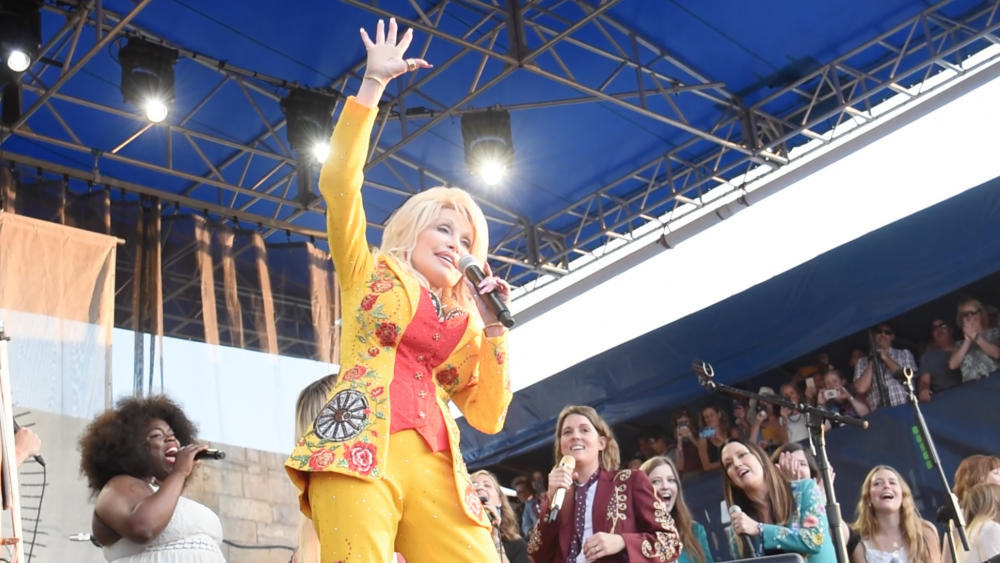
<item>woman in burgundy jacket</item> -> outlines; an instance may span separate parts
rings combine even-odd
[[[618,470],[620,462],[619,448],[610,428],[593,408],[585,406],[569,406],[562,411],[558,419],[555,443],[555,457],[557,464],[565,455],[575,459],[575,469],[559,465],[549,475],[549,489],[542,501],[541,514],[529,540],[528,553],[533,563],[577,563],[598,561],[604,563],[672,562],[679,557],[682,547],[673,521],[645,473],[640,471]],[[549,523],[550,501],[561,487],[565,490],[565,499],[553,523]]]

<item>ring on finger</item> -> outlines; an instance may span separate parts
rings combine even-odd
[[[411,72],[415,71],[417,67],[416,63],[414,59],[407,59],[406,63],[407,65],[407,69],[410,73]]]

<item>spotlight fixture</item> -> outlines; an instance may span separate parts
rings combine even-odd
[[[9,71],[19,75],[28,69],[35,60],[40,56],[41,44],[41,0],[0,0],[0,53]],[[18,78],[7,75],[4,79]]]
[[[333,130],[332,117],[338,98],[334,95],[328,95],[310,90],[292,89],[288,96],[281,100],[281,108],[287,119],[287,137],[290,145],[300,159],[309,155],[322,164],[329,153],[329,141]]]
[[[484,183],[491,186],[499,184],[509,168],[513,165],[514,157],[510,116],[508,111],[496,108],[463,114],[461,123],[465,154],[465,160],[470,172],[474,175],[479,176]]]
[[[180,57],[178,51],[152,42],[142,38],[133,36],[128,39],[127,44],[119,50],[119,62],[121,66],[121,91],[125,102],[143,110],[150,121],[156,123],[162,122],[167,117],[170,107],[174,101],[174,66]]]

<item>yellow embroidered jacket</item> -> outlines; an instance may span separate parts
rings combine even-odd
[[[330,251],[341,288],[342,335],[339,378],[323,410],[286,461],[286,470],[301,492],[300,501],[304,514],[310,514],[307,489],[309,472],[336,472],[371,481],[381,478],[389,451],[391,402],[390,385],[395,377],[424,377],[422,373],[395,373],[396,347],[414,317],[423,291],[417,279],[404,275],[391,257],[373,256],[366,238],[367,223],[361,196],[363,169],[369,146],[369,139],[377,111],[361,104],[349,97],[332,136],[330,154],[320,173],[319,188],[327,204],[327,223]],[[481,525],[489,525],[459,450],[460,434],[447,406],[453,400],[473,428],[492,434],[502,430],[511,394],[506,356],[507,337],[486,338],[480,315],[470,313],[464,334],[442,364],[433,369],[435,396],[398,399],[427,402],[426,408],[439,408],[445,420],[457,491],[467,515]],[[447,377],[436,377],[444,371]]]

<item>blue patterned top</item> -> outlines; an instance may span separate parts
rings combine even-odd
[[[827,517],[824,498],[815,482],[811,478],[792,482],[791,486],[795,507],[788,526],[769,524],[763,524],[763,536],[750,537],[757,555],[762,556],[766,552],[776,552],[797,553],[803,556],[808,563],[836,563],[836,557]],[[733,553],[738,553],[736,542],[741,541],[730,529],[730,544]]]
[[[692,527],[696,540],[700,545],[705,556],[705,563],[714,563],[711,551],[709,546],[706,532],[704,527],[699,522],[692,522]],[[685,547],[680,556],[674,563],[697,563],[689,557],[687,549]]]

